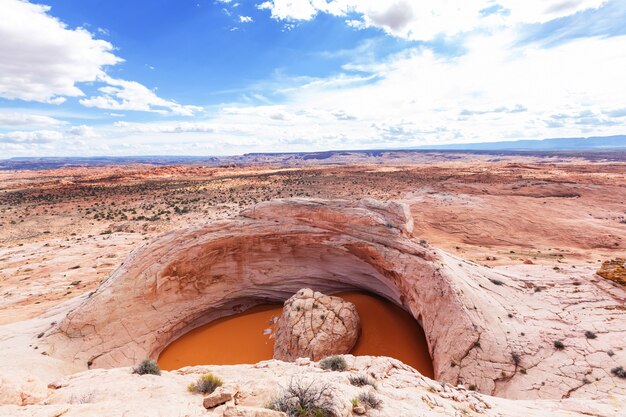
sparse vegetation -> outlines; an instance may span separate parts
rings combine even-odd
[[[597,335],[593,332],[588,330],[584,332],[587,339],[596,339],[597,337]]]
[[[380,409],[382,406],[382,400],[372,392],[362,392],[358,397],[359,402],[364,405],[368,409]]]
[[[519,354],[515,352],[512,352],[511,355],[512,361],[515,366],[521,365],[520,364],[521,362],[521,358]]]
[[[620,378],[626,378],[626,370],[622,367],[624,366],[617,366],[619,367],[612,368],[611,371],[612,374]]]
[[[558,350],[563,350],[565,347],[562,341],[558,340],[554,341],[554,347]]]
[[[218,377],[210,373],[206,373],[199,378],[196,382],[189,385],[188,387],[188,391],[194,393],[210,394],[214,392],[217,388],[223,385],[223,381]]]
[[[348,368],[345,359],[340,355],[334,355],[325,358],[320,361],[320,367],[324,370],[340,371],[344,371]]]
[[[158,365],[155,360],[149,359],[144,360],[138,365],[133,369],[133,373],[141,375],[145,375],[147,374],[154,375],[161,375],[161,371]]]
[[[335,409],[337,408],[331,386],[327,384],[320,384],[315,381],[305,382],[301,380],[292,379],[288,387],[284,389],[280,396],[272,400],[266,407],[270,409],[283,412],[289,417],[331,417],[335,416]]]
[[[352,385],[357,387],[370,386],[377,388],[376,383],[372,378],[364,374],[359,374],[357,375],[353,375],[349,376],[349,380]]]

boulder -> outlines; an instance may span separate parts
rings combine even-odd
[[[299,358],[306,357],[316,361],[329,355],[349,353],[358,340],[361,328],[359,316],[354,305],[338,297],[328,296],[310,289],[306,288],[300,290],[285,302],[282,314],[278,320],[276,327],[274,350],[274,358],[286,361],[293,361]]]
[[[211,409],[223,404],[227,403],[229,401],[233,400],[235,393],[230,389],[222,387],[219,387],[212,393],[206,396],[203,401],[203,406],[207,409]]]
[[[617,258],[612,260],[607,260],[602,263],[601,268],[597,272],[598,275],[606,279],[614,282],[623,286],[626,286],[626,258]]]

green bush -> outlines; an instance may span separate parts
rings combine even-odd
[[[189,385],[188,387],[188,391],[194,393],[210,394],[214,392],[217,388],[223,385],[223,381],[218,377],[210,373],[206,373],[199,378],[196,382]]]
[[[133,369],[133,373],[141,375],[151,374],[152,375],[161,375],[161,371],[158,365],[155,360],[149,359],[144,360],[138,365]]]
[[[340,371],[344,371],[348,368],[345,360],[342,356],[338,355],[334,355],[325,358],[320,361],[320,367],[324,370]]]

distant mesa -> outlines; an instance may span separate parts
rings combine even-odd
[[[439,153],[448,158],[457,158],[454,153],[498,155],[502,154],[551,157],[555,156],[572,157],[583,157],[590,160],[626,161],[626,134],[618,136],[507,141],[417,146],[419,147],[355,150],[331,150],[315,152],[290,152],[250,153],[242,155],[222,156],[171,156],[166,155],[140,156],[52,157],[18,157],[7,159],[0,159],[0,170],[42,170],[49,169],[139,164],[156,166],[171,165],[195,165],[228,168],[258,164],[285,164],[290,165],[333,164],[351,162],[370,162],[375,159],[396,158],[402,155],[407,156],[422,154]]]

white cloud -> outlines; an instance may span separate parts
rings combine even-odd
[[[253,22],[253,18],[249,16],[239,16],[239,21],[242,23],[249,23]]]
[[[14,131],[6,133],[0,133],[0,143],[5,143],[28,144],[26,143],[37,144],[48,143],[62,139],[63,135],[61,132],[49,130],[39,130],[35,131]]]
[[[284,95],[283,104],[225,106],[206,124],[211,127],[196,140],[222,144],[224,149],[234,152],[244,143],[254,147],[247,150],[304,150],[338,148],[404,147],[425,144],[531,138],[623,134],[623,125],[618,118],[626,115],[622,99],[626,94],[626,36],[580,39],[549,49],[537,45],[515,46],[515,37],[502,32],[500,37],[476,36],[466,41],[467,54],[453,58],[440,57],[428,48],[416,48],[402,52],[384,61],[359,66],[362,76],[339,75],[324,79],[278,79],[262,88]],[[181,138],[193,131],[176,125],[140,127],[136,124],[131,128],[138,134],[142,129],[148,138],[152,132],[179,133]]]
[[[80,148],[86,153],[104,152],[94,144],[109,146],[107,153],[162,153],[185,154],[202,152],[213,155],[263,151],[294,151],[332,149],[361,149],[494,140],[622,134],[626,112],[622,99],[626,92],[626,37],[577,39],[550,49],[537,45],[515,46],[515,36],[502,32],[500,37],[475,36],[462,45],[468,50],[465,55],[453,58],[439,57],[429,48],[413,48],[384,60],[359,65],[360,76],[341,74],[327,78],[279,78],[265,85],[258,85],[247,94],[271,92],[282,96],[282,104],[238,105],[220,106],[210,118],[186,122],[121,122],[93,129],[100,138]]]
[[[272,18],[279,20],[311,20],[320,10],[315,8],[309,0],[269,0],[258,5],[257,8],[261,10],[270,10]]]
[[[114,127],[125,133],[207,133],[215,131],[215,127],[213,124],[205,122],[180,122],[158,123],[134,123],[118,121],[113,124]]]
[[[76,83],[95,81],[98,76],[102,75],[104,67],[122,62],[122,59],[113,54],[113,47],[109,42],[94,39],[90,33],[82,28],[70,29],[57,19],[47,14],[51,7],[16,0],[0,0],[0,86],[0,96],[5,98],[54,103],[64,102],[64,97],[74,97],[84,95]]]
[[[186,106],[159,97],[152,91],[138,82],[116,79],[108,76],[105,72],[105,68],[124,61],[115,55],[113,45],[106,41],[94,38],[92,34],[83,28],[70,29],[62,22],[49,14],[50,6],[33,4],[23,0],[0,0],[0,94],[3,98],[59,104],[65,101],[67,97],[81,97],[85,95],[78,84],[88,82],[100,82],[108,85],[99,89],[104,95],[79,100],[84,106],[115,110],[136,110],[189,115],[200,109],[195,106]]]
[[[25,113],[0,111],[0,127],[21,126],[31,127],[36,126],[52,126],[65,124],[66,122],[47,116]]]
[[[320,12],[338,16],[350,17],[345,21],[348,25],[358,28],[374,27],[379,28],[392,35],[415,40],[429,40],[439,34],[452,35],[485,26],[513,25],[517,23],[533,23],[544,22],[605,4],[609,0],[530,0],[526,1],[512,0],[477,0],[473,1],[459,0],[445,0],[427,1],[405,0],[382,1],[378,0],[268,0],[258,5],[258,9],[269,10],[273,19],[288,21],[311,20]],[[485,13],[485,11],[498,6],[503,13]]]
[[[450,35],[467,31],[457,45],[464,53],[453,57],[441,56],[427,47],[411,47],[395,55],[378,60],[368,45],[350,52],[338,51],[343,59],[353,59],[333,76],[322,78],[276,75],[276,79],[257,83],[248,88],[238,104],[216,105],[210,117],[198,107],[182,105],[160,97],[152,90],[139,83],[110,77],[100,70],[92,81],[99,83],[99,93],[79,101],[85,106],[106,109],[121,117],[120,111],[132,110],[191,116],[188,122],[118,122],[113,125],[61,127],[57,130],[17,130],[0,134],[0,149],[21,149],[24,154],[54,148],[58,154],[66,144],[72,143],[72,153],[204,153],[213,154],[259,151],[289,151],[342,148],[404,147],[425,144],[530,138],[623,134],[626,115],[623,99],[626,93],[626,36],[562,39],[558,46],[547,48],[545,44],[519,43],[519,23],[543,22],[602,5],[604,0],[532,0],[521,2],[512,0],[463,2],[459,0],[442,0],[438,2],[353,0],[273,0],[258,5],[286,24],[312,19],[320,12],[340,16],[356,27],[376,27],[396,36],[411,39],[430,39],[440,33]],[[0,114],[6,126],[42,127],[53,126],[56,119]],[[62,99],[63,93],[54,93],[48,100]],[[481,27],[489,27],[489,31],[471,31]],[[496,3],[507,12],[497,13]]]
[[[99,88],[101,95],[79,100],[83,106],[117,111],[124,110],[144,111],[160,113],[171,113],[179,115],[190,116],[203,109],[201,107],[188,105],[182,105],[172,101],[166,100],[158,96],[154,92],[143,85],[137,82],[111,78],[111,77],[104,75],[99,79],[108,85]]]
[[[510,19],[515,22],[534,23],[543,23],[558,18],[571,15],[575,13],[589,9],[596,9],[607,3],[609,0],[526,0],[522,1],[516,0],[499,0],[498,3],[502,5],[505,9],[510,11]]]
[[[74,126],[68,129],[68,134],[74,137],[79,137],[94,138],[99,136],[99,135],[92,126],[84,125],[80,125],[78,126]]]

